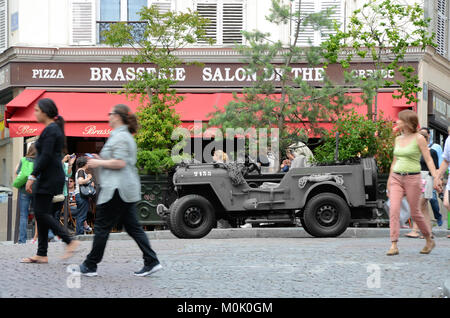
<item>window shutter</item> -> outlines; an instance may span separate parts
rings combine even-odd
[[[223,30],[222,34],[223,38],[223,44],[233,44],[237,43],[242,44],[242,36],[241,32],[239,32],[243,30],[243,3],[223,3]]]
[[[300,9],[300,17],[301,19],[308,15],[316,12],[316,0],[301,0],[301,9],[300,6],[300,1],[296,0],[294,3],[294,10],[298,13]],[[315,31],[311,25],[303,26],[303,24],[300,28],[300,32],[299,37],[297,43],[300,46],[309,46],[309,40],[311,40],[312,44],[316,43],[315,35]],[[292,38],[295,38],[296,27],[294,24],[292,27]]]
[[[342,23],[343,18],[341,0],[323,0],[325,1],[320,1],[321,5],[321,6],[320,10],[323,11],[327,9],[332,9],[333,13],[330,17],[330,19],[338,21],[336,22],[338,23]],[[336,32],[332,29],[327,29],[325,28],[321,30],[322,35],[321,36],[321,40],[325,40],[327,39],[329,34],[335,34]]]
[[[95,0],[70,0],[70,45],[95,45],[95,33],[96,28],[95,17]]]
[[[174,11],[176,9],[173,7],[173,3],[172,1],[164,0],[159,1],[157,0],[153,0],[149,2],[149,6],[154,5],[156,5],[158,8],[160,13],[164,14],[170,11]]]
[[[217,42],[214,44],[222,44],[218,42],[217,36],[218,30],[217,26],[218,18],[217,20],[218,12],[218,7],[217,3],[209,2],[198,2],[196,9],[199,15],[204,18],[208,18],[210,22],[206,28],[205,27],[206,32],[206,36],[215,40]],[[205,41],[199,41],[199,43],[204,44],[208,43]]]
[[[8,34],[9,36],[8,27],[8,15],[7,4],[7,0],[0,0],[0,53],[4,51],[8,48]]]
[[[149,6],[156,5],[160,14],[164,14],[170,11],[174,11],[176,9],[173,7],[173,3],[172,1],[164,0],[158,1],[160,0],[152,0],[154,1],[150,1]],[[150,38],[152,42],[155,42],[159,39],[152,37]],[[159,45],[162,43],[156,43]]]
[[[447,23],[448,19],[447,12],[447,0],[437,0],[437,8],[436,31],[436,42],[437,46],[436,49],[437,53],[443,56],[447,56]]]

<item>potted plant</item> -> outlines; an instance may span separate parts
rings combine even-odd
[[[358,162],[360,158],[373,157],[376,161],[378,169],[377,197],[386,200],[386,184],[393,157],[393,150],[396,133],[394,130],[394,123],[386,119],[381,111],[375,121],[368,120],[366,116],[358,114],[353,111],[339,118],[336,122],[334,127],[331,131],[327,132],[324,138],[324,143],[315,149],[315,155],[314,159],[317,164],[331,164],[335,163],[336,134],[339,133],[338,157],[338,162],[346,162],[344,163]]]

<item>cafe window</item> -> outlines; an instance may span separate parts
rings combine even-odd
[[[241,0],[198,0],[195,4],[196,10],[200,16],[209,19],[209,23],[206,28],[206,36],[214,40],[214,45],[226,45],[243,44],[243,37],[241,32],[244,28],[244,2]],[[202,44],[208,44],[207,40],[199,43]]]
[[[333,11],[329,19],[335,20],[339,23],[343,23],[344,8],[342,0],[294,0],[292,8],[297,13],[300,9],[300,16],[304,17],[311,14],[320,12],[329,9]],[[335,30],[323,28],[320,30],[314,30],[313,26],[308,24],[309,25],[302,26],[300,32],[297,42],[299,46],[311,46],[309,45],[317,46],[321,44],[321,42],[328,38],[329,35],[335,33]],[[292,22],[291,29],[291,38],[295,37],[296,27]]]

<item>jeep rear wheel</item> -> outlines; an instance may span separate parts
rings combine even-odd
[[[179,238],[200,238],[206,236],[211,230],[216,222],[213,207],[207,199],[198,195],[187,195],[176,200],[171,206],[169,219],[170,229],[173,234]]]
[[[308,233],[316,237],[335,237],[341,235],[347,228],[349,224],[351,216],[350,210],[345,200],[337,194],[331,193],[322,193],[315,196],[309,200],[304,211],[303,217],[304,227]]]

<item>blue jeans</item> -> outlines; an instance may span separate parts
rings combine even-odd
[[[30,209],[30,205],[33,197],[25,192],[21,190],[19,190],[19,205],[20,213],[19,234],[19,238],[18,243],[22,243],[22,244],[26,243],[27,237],[27,233],[28,217]]]
[[[435,219],[437,220],[441,218],[442,216],[440,213],[440,209],[438,200],[437,199],[437,195],[436,190],[433,190],[433,197],[434,198],[430,199],[430,202],[434,216]]]
[[[84,221],[86,221],[89,208],[89,201],[81,197],[79,193],[75,196],[76,203],[77,205],[76,226],[76,235],[83,235],[84,233],[84,224],[83,226]]]

